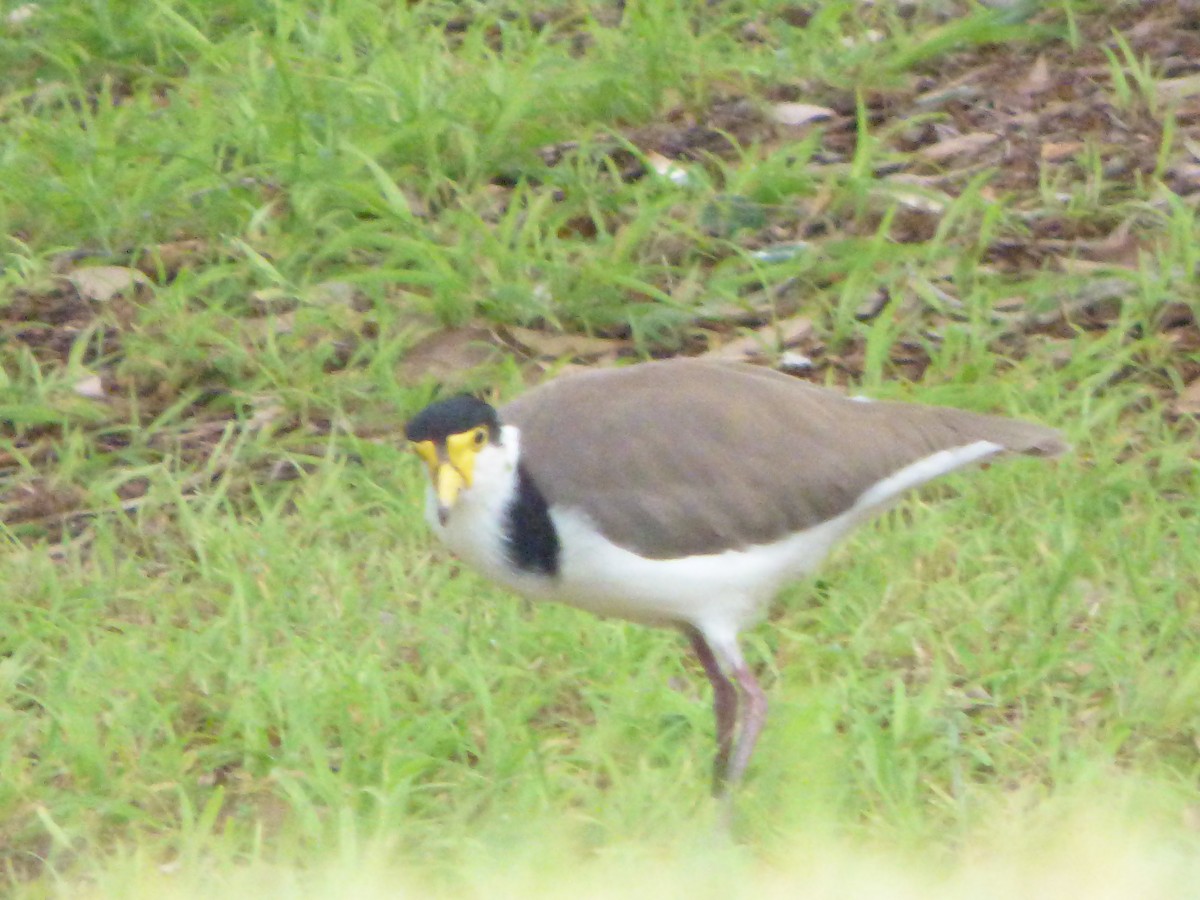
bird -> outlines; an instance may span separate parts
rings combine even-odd
[[[839,540],[908,491],[949,472],[1005,455],[1056,456],[1068,448],[1059,431],[1031,422],[945,407],[855,398],[763,366],[694,358],[677,358],[559,375],[498,408],[474,396],[458,395],[433,402],[406,423],[405,438],[427,469],[426,517],[434,533],[458,558],[513,592],[538,601],[559,601],[599,615],[682,631],[711,684],[716,740],[711,792],[726,799],[743,778],[765,722],[769,701],[739,647],[739,634],[763,619],[772,601],[788,583],[813,573]]]

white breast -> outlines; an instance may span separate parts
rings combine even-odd
[[[773,596],[790,580],[812,572],[838,540],[855,524],[844,516],[772,543],[718,553],[671,559],[647,559],[618,546],[597,532],[582,514],[574,511],[556,511],[552,516],[563,545],[559,591],[555,598],[595,612],[650,624],[688,623],[710,631],[719,624],[736,631],[760,618]]]

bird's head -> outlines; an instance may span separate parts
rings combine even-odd
[[[495,408],[483,401],[465,394],[430,404],[406,424],[406,435],[411,447],[426,465],[436,498],[438,518],[443,527],[462,490],[472,486],[477,455],[487,446],[499,444],[501,429]]]

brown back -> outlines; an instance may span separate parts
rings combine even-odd
[[[521,459],[551,505],[581,508],[612,542],[650,558],[673,558],[768,542],[814,525],[848,510],[863,492],[892,473],[936,452],[986,439],[1015,454],[1054,455],[1067,448],[1057,431],[1036,424],[947,408],[885,402],[860,402],[767,369],[746,365],[681,359],[571,375],[539,386],[500,410],[501,421],[521,428]]]

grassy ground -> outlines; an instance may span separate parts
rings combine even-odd
[[[0,894],[87,896],[702,895],[1193,896],[1200,879],[1200,509],[1195,420],[1200,408],[1196,201],[1200,194],[1200,29],[1188,4],[1055,2],[1042,4],[678,3],[343,3],[125,3],[0,5],[0,166],[0,535]],[[455,566],[428,538],[420,519],[420,467],[399,450],[399,423],[443,385],[513,393],[557,366],[677,352],[754,356],[854,390],[1034,417],[1063,427],[1076,447],[1062,462],[1020,461],[950,480],[848,542],[818,582],[795,588],[747,643],[772,699],[772,717],[739,803],[734,843],[714,837],[706,784],[712,740],[708,692],[677,636],[521,603]]]

